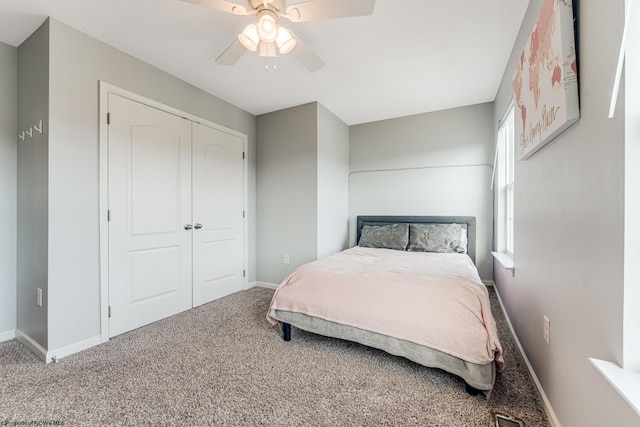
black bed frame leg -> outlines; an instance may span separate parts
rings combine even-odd
[[[291,325],[287,323],[282,323],[283,335],[284,340],[286,341],[290,341],[291,339]]]
[[[474,396],[476,396],[481,393],[481,390],[477,389],[473,387],[468,384],[466,384],[466,391],[469,395]]]

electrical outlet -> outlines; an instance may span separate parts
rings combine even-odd
[[[290,264],[290,255],[288,254],[284,254],[284,264]]]
[[[37,288],[37,298],[36,302],[38,306],[42,307],[42,290],[41,288]]]
[[[543,316],[543,338],[549,346],[550,342],[550,323],[549,319],[545,316]]]

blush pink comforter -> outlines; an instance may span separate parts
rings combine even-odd
[[[412,252],[355,247],[336,254],[301,266],[285,279],[275,292],[270,309],[302,313],[336,323],[355,327],[409,341],[444,352],[469,362],[483,365],[495,361],[497,370],[501,371],[503,367],[502,349],[497,334],[496,324],[492,314],[487,290],[470,258],[462,254]],[[267,314],[267,319],[274,325],[277,321]]]

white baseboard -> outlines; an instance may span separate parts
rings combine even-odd
[[[17,329],[15,335],[16,333],[16,339],[27,347],[42,360],[48,363],[47,358],[47,350],[43,347],[27,334]]]
[[[47,352],[47,358],[46,362],[48,363],[54,360],[59,360],[65,357],[92,347],[98,345],[102,343],[102,339],[101,335],[97,335],[78,342]]]
[[[10,340],[16,338],[16,330],[14,329],[12,330],[7,331],[3,332],[0,332],[0,342],[2,342]]]
[[[16,330],[16,339],[25,345],[32,351],[42,360],[46,363],[59,360],[65,357],[89,348],[102,343],[100,334],[93,337],[62,347],[52,351],[49,351],[43,347],[27,334],[19,330]]]
[[[547,396],[530,363],[516,334],[509,317],[506,311],[496,286],[495,291],[502,311],[508,324],[511,334],[513,337],[527,367],[528,372],[543,402],[543,407],[552,427],[562,427],[555,413]]]
[[[265,282],[255,281],[257,282],[253,282],[255,286],[270,289],[275,290],[280,285],[276,284]]]
[[[485,286],[488,286],[495,287],[495,282],[491,280],[482,280],[483,284],[485,284]]]

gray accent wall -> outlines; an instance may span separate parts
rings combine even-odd
[[[350,245],[355,245],[355,220],[357,215],[422,215],[445,216],[475,216],[477,221],[477,266],[482,279],[491,280],[493,276],[491,251],[493,230],[493,196],[490,185],[494,152],[493,121],[493,102],[358,125],[350,127],[349,230]]]
[[[625,130],[625,95],[621,92],[614,119],[607,118],[624,20],[625,0],[614,0],[605,2],[577,1],[577,36],[579,63],[580,120],[530,158],[515,163],[514,277],[496,262],[493,270],[496,286],[519,341],[561,426],[598,427],[607,425],[638,426],[638,417],[588,361],[592,357],[612,361],[621,365],[623,353]],[[512,96],[512,79],[516,62],[532,30],[543,0],[531,1],[495,101],[494,124],[500,118]],[[550,346],[543,340],[543,318],[545,314],[550,320]]]
[[[318,177],[317,148],[317,102],[257,116],[257,134],[257,272],[259,281],[278,284],[296,267],[317,258],[317,181]],[[284,254],[290,254],[290,264],[284,264]]]
[[[248,135],[248,184],[249,252],[248,280],[255,281],[255,137],[255,116],[70,27],[51,18],[36,34],[39,40],[49,39],[38,52],[38,62],[28,66],[21,61],[21,77],[33,72],[32,90],[41,97],[45,107],[51,107],[48,123],[48,151],[32,154],[33,159],[40,163],[19,164],[19,177],[25,175],[38,176],[36,193],[19,189],[19,193],[35,208],[31,216],[37,215],[30,225],[36,227],[37,237],[20,239],[21,244],[39,248],[48,248],[48,258],[28,265],[39,273],[32,283],[21,283],[19,288],[18,327],[34,334],[40,344],[51,351],[97,337],[100,333],[99,235],[99,159],[98,154],[99,120],[98,100],[100,80],[233,129]],[[35,301],[35,283],[46,282],[48,317],[43,330],[32,330],[31,324],[42,325],[37,311],[20,303],[20,294],[23,301]],[[45,111],[31,110],[21,103],[21,122],[39,118]],[[20,58],[32,55],[34,49],[25,44],[19,48]],[[21,101],[30,99],[20,94]],[[39,167],[37,175],[30,171]],[[41,277],[43,266],[47,274]]]
[[[34,132],[32,137],[27,137],[18,144],[17,187],[17,329],[27,335],[45,349],[48,347],[48,311],[49,305],[48,258],[49,237],[48,204],[49,139],[47,130],[49,122],[49,20],[18,47],[18,128],[21,132],[43,120],[45,130],[42,134]],[[43,289],[43,303],[41,307],[36,305],[36,288]]]
[[[346,248],[348,199],[347,195],[348,163],[348,126],[319,103],[315,102],[262,115],[257,117],[257,202],[258,210],[257,261],[258,281],[277,285],[298,266]],[[290,256],[290,264],[283,263],[285,254]]]
[[[0,292],[0,335],[7,332],[11,337],[16,328],[17,316],[16,312],[17,298],[16,263],[17,235],[16,229],[17,211],[17,107],[18,66],[17,48],[5,44],[0,42],[0,237]]]

